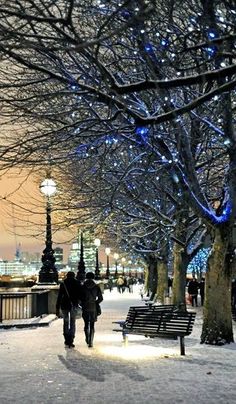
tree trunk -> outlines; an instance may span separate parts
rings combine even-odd
[[[153,256],[150,255],[148,261],[149,262],[148,267],[148,295],[152,301],[157,291],[157,258]]]
[[[231,311],[231,282],[230,265],[227,261],[227,252],[229,240],[229,232],[218,229],[215,230],[215,236],[212,251],[209,257],[208,261],[206,277],[206,284],[204,310],[204,318],[201,339],[201,343],[216,345],[224,345],[222,344],[233,342],[232,318]]]
[[[158,276],[157,295],[157,300],[161,302],[163,305],[165,302],[165,298],[168,294],[168,272],[167,263],[164,261],[159,261],[158,264]]]
[[[187,255],[185,258],[185,252],[183,247],[176,243],[175,242],[173,249],[173,258],[174,274],[172,290],[172,304],[176,305],[178,307],[185,308],[186,306],[185,298],[186,276],[187,266],[189,261]]]

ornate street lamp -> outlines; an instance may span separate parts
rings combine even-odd
[[[40,188],[41,192],[45,195],[47,199],[46,204],[46,238],[45,243],[46,247],[43,251],[43,254],[41,260],[43,264],[39,273],[39,283],[48,283],[46,284],[58,283],[58,272],[55,266],[55,262],[54,251],[52,248],[52,242],[51,219],[51,208],[50,197],[55,194],[56,190],[56,184],[51,178],[47,178],[41,183]]]
[[[85,278],[85,270],[84,253],[83,238],[83,234],[81,231],[80,240],[80,259],[78,265],[78,271],[76,277],[78,281],[83,282]]]
[[[126,259],[123,257],[121,258],[123,271],[122,273],[123,277],[125,274],[125,263]]]
[[[111,251],[111,250],[108,246],[106,249],[105,247],[105,251],[107,258],[107,266],[106,273],[106,277],[108,280],[110,275],[109,264],[109,255]]]
[[[96,238],[94,241],[94,243],[96,247],[96,263],[95,274],[95,278],[96,280],[100,279],[99,261],[98,253],[98,249],[101,244],[101,243],[100,239]]]
[[[118,262],[119,254],[118,253],[114,253],[115,265],[115,275],[116,279],[118,275]]]

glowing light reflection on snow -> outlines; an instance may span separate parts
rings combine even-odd
[[[129,346],[111,346],[99,347],[99,353],[107,356],[114,357],[125,360],[154,360],[160,358],[172,356],[176,356],[177,352],[173,349],[164,348],[160,347],[154,347],[139,345],[131,345],[133,346],[127,345]]]

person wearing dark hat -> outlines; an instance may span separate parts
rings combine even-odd
[[[97,320],[97,307],[96,305],[102,302],[103,298],[100,287],[94,282],[94,277],[95,277],[93,272],[87,272],[86,275],[86,279],[82,287],[83,289],[82,311],[82,315],[84,322],[85,341],[89,347],[93,347],[93,342],[95,330],[94,325]]]
[[[56,305],[56,314],[59,318],[60,308],[63,316],[63,333],[65,341],[65,345],[72,349],[75,346],[73,342],[74,342],[76,327],[76,316],[73,307],[81,304],[82,296],[83,290],[82,292],[82,287],[79,282],[75,278],[75,273],[70,270],[67,274],[66,279],[60,285]]]

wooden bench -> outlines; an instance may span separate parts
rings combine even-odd
[[[184,337],[191,334],[196,315],[196,313],[194,312],[179,311],[174,305],[163,305],[165,306],[156,305],[152,306],[134,306],[130,307],[127,315],[126,320],[118,321],[114,322],[115,324],[119,324],[121,328],[112,330],[122,332],[124,342],[128,343],[128,334],[135,334],[142,335],[153,338],[156,337],[163,338],[176,339],[180,338],[180,354],[185,355]]]

